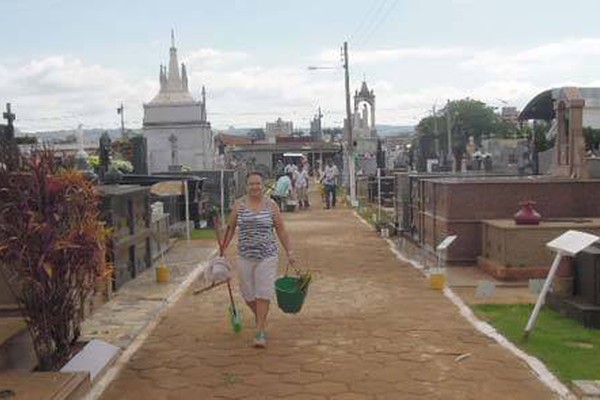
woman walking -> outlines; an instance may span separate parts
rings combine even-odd
[[[289,263],[293,265],[295,261],[292,254],[290,242],[278,205],[272,200],[264,196],[262,175],[258,172],[250,172],[247,177],[247,195],[241,200],[235,203],[231,212],[225,238],[224,249],[226,249],[231,241],[237,228],[239,228],[238,241],[238,248],[239,258],[238,267],[241,293],[246,303],[252,311],[255,317],[257,330],[254,340],[254,346],[265,348],[267,343],[266,328],[266,322],[271,298],[273,297],[278,265],[278,247],[274,232],[275,231],[284,248]]]

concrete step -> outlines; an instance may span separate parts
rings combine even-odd
[[[45,372],[34,373],[18,372],[0,372],[0,393],[7,399],[30,400],[77,400],[82,398],[90,389],[90,383],[89,374],[80,372],[76,373],[67,373]]]
[[[29,332],[23,318],[0,318],[0,371],[7,370],[31,371],[37,364],[32,342]]]
[[[20,310],[19,309],[17,304],[0,304],[0,318],[9,317],[19,317],[22,315]]]

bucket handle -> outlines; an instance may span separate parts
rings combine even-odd
[[[286,264],[284,276],[286,276],[286,278],[289,274],[289,269],[291,264],[288,262],[286,262]],[[299,269],[299,264],[297,260],[296,263],[296,269]]]

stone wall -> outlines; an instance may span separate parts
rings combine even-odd
[[[501,279],[518,279],[543,278],[547,276],[548,270],[556,254],[547,247],[546,243],[552,240],[566,231],[572,229],[590,233],[596,235],[600,235],[600,219],[577,219],[543,222],[538,225],[516,225],[513,219],[482,220],[482,244],[481,255],[478,260],[479,266]]]
[[[532,200],[537,203],[535,207],[544,219],[553,218],[588,218],[600,216],[600,204],[597,200],[600,195],[600,181],[589,180],[585,181],[557,180],[541,177],[526,177],[522,178],[509,178],[465,179],[457,178],[435,179],[425,179],[421,181],[422,191],[418,200],[411,199],[414,226],[412,236],[422,247],[430,251],[448,234],[454,234],[459,236],[448,252],[447,262],[474,264],[481,251],[482,220],[504,218],[511,218],[519,208],[519,203],[525,200]]]

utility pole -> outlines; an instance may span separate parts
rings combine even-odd
[[[318,123],[318,136],[319,140],[322,140],[323,136],[322,127],[322,119],[323,115],[321,111],[321,107],[319,105],[317,117]]]
[[[347,131],[346,137],[347,139],[346,154],[348,166],[350,198],[352,206],[356,206],[355,174],[353,137],[352,132],[352,120],[350,100],[349,73],[349,67],[348,46],[346,40],[343,45],[343,58],[345,74],[346,115],[347,121],[346,127]]]
[[[536,121],[535,119],[533,120],[532,131],[531,143],[532,159],[532,174],[534,175],[538,175],[539,173],[539,159],[537,138],[536,131]]]
[[[452,159],[453,161],[452,152],[452,141],[451,137],[452,131],[451,123],[452,125],[451,115],[450,104],[450,100],[447,100],[446,111],[446,117],[447,139],[447,160],[451,165],[452,168]]]
[[[437,121],[436,106],[434,103],[433,110],[433,123],[435,150],[436,158],[437,156],[439,160],[439,152],[440,154],[439,147],[438,126]]]
[[[121,136],[124,140],[126,137],[124,123],[124,108],[123,103],[121,103],[119,108],[117,108],[117,113],[120,115],[121,119]]]

